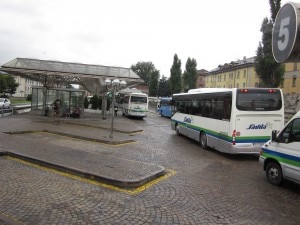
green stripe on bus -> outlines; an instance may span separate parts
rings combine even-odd
[[[271,158],[277,160],[279,162],[291,165],[298,167],[300,167],[300,162],[299,162],[292,160],[277,156],[272,155],[274,154],[263,153],[263,157],[264,156],[267,158]]]

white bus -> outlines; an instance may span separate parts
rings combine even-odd
[[[175,112],[171,119],[171,126],[178,136],[182,134],[199,142],[203,149],[210,147],[219,151],[232,154],[248,153],[258,154],[263,144],[270,139],[272,130],[281,130],[284,125],[284,106],[282,90],[274,88],[251,88],[245,89],[231,88],[202,88],[190,90],[188,93],[173,94],[173,101]]]
[[[123,100],[123,104],[122,111],[123,115],[127,116],[131,116],[138,117],[142,118],[147,116],[148,108],[148,95],[144,93],[127,93],[129,94],[125,94]]]

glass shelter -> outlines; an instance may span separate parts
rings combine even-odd
[[[32,101],[31,106],[32,110],[42,110],[46,113],[44,114],[46,115],[51,112],[53,108],[53,104],[55,100],[60,99],[62,103],[61,110],[62,115],[63,115],[68,112],[71,113],[75,111],[75,109],[80,109],[82,113],[83,111],[83,106],[84,102],[85,92],[86,91],[78,89],[58,88],[51,88],[46,90],[44,87],[33,87],[32,90]]]

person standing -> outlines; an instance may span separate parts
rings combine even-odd
[[[61,107],[62,102],[61,101],[60,99],[56,99],[53,104],[54,114],[53,113],[54,118],[54,122],[55,121],[59,122]]]

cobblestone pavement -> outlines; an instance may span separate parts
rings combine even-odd
[[[295,225],[300,223],[300,186],[292,183],[286,183],[280,187],[273,186],[268,183],[256,156],[233,156],[222,154],[212,150],[204,150],[200,148],[198,143],[181,136],[177,136],[170,128],[170,120],[159,116],[154,113],[143,120],[132,120],[136,126],[143,128],[143,132],[131,136],[136,142],[131,144],[112,146],[99,143],[74,140],[66,137],[37,133],[22,134],[23,139],[38,138],[46,145],[78,150],[95,154],[103,154],[128,160],[160,165],[176,173],[149,186],[144,186],[135,192],[123,190],[78,178],[33,165],[8,157],[0,157],[0,224],[126,224],[230,224]]]

